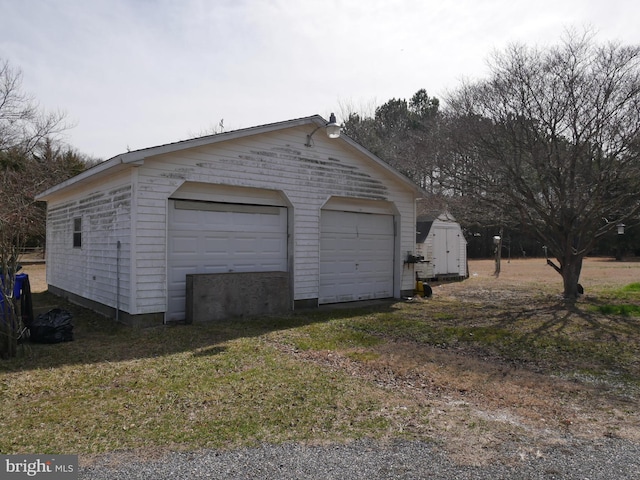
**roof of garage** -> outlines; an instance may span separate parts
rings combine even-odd
[[[306,125],[314,125],[320,127],[326,125],[328,121],[319,115],[273,123],[205,136],[124,153],[111,158],[89,169],[70,179],[55,186],[36,196],[36,200],[48,200],[51,195],[59,193],[69,187],[80,184],[86,180],[95,178],[101,175],[110,174],[137,164],[142,164],[146,158],[176,152],[182,150],[199,147],[250,136]],[[422,194],[420,188],[412,181],[348,136],[342,134],[335,141],[344,142],[387,170],[389,174],[403,182],[418,194]]]

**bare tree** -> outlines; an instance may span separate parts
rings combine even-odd
[[[15,275],[18,269],[18,258],[23,246],[37,222],[42,222],[42,216],[34,206],[34,196],[55,180],[49,163],[38,164],[35,154],[38,149],[47,144],[46,138],[50,138],[65,129],[64,115],[60,113],[43,113],[33,99],[22,91],[20,71],[14,70],[7,61],[0,60],[0,262],[0,357],[15,356],[17,349],[17,341],[22,331],[20,319],[16,313],[13,298]]]
[[[534,234],[548,249],[557,262],[549,260],[549,264],[563,277],[564,297],[574,300],[579,294],[579,281],[583,259],[601,237],[612,232],[617,223],[633,221],[640,211],[640,47],[615,44],[595,44],[592,35],[569,32],[559,45],[544,50],[514,44],[492,58],[490,77],[486,80],[465,84],[448,99],[447,120],[450,144],[445,161],[441,162],[442,176],[451,189],[475,199],[477,205],[522,225]]]
[[[0,153],[12,152],[24,155],[33,151],[40,142],[46,137],[51,137],[69,127],[64,123],[65,115],[59,112],[47,113],[42,112],[39,106],[35,101],[33,97],[22,91],[22,73],[12,68],[8,61],[0,60]]]

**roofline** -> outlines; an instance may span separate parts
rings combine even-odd
[[[146,158],[175,152],[186,149],[218,143],[248,136],[267,133],[283,129],[312,124],[322,126],[327,124],[327,120],[317,114],[312,116],[251,127],[185,140],[137,150],[117,155],[37,195],[34,199],[46,201],[52,195],[73,185],[80,183],[89,178],[120,166],[133,165],[142,165]],[[413,187],[416,192],[422,195],[423,191],[414,182],[345,134],[341,134],[337,141],[342,140],[361,153],[370,158],[405,183]]]
[[[146,148],[122,154],[114,158],[123,157],[123,163],[131,163],[146,159],[148,157],[171,153],[189,148],[194,148],[252,135],[267,133],[285,128],[290,128],[305,125],[310,123],[314,123],[320,126],[324,125],[328,122],[319,115],[313,115],[313,116],[296,119],[240,129],[171,143],[153,147]]]

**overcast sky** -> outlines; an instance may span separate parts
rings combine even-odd
[[[23,89],[36,96],[43,108],[64,111],[75,127],[67,132],[65,140],[82,153],[105,159],[131,149],[145,148],[197,136],[214,127],[223,119],[225,131],[318,114],[327,118],[333,110],[339,117],[343,106],[369,110],[391,98],[410,98],[420,87],[440,99],[463,80],[484,77],[488,55],[514,41],[541,46],[557,43],[567,28],[593,28],[599,41],[615,40],[627,44],[640,44],[640,3],[636,0],[421,0],[0,0],[0,57],[23,71]]]

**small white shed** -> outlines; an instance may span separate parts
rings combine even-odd
[[[415,280],[414,266],[406,266],[404,253],[414,249],[416,198],[422,194],[416,185],[346,135],[331,139],[322,131],[328,122],[318,115],[250,128],[124,153],[106,161],[45,192],[37,198],[47,202],[47,279],[50,291],[131,324],[143,325],[165,322],[203,320],[366,299],[399,298],[413,292]]]
[[[451,214],[445,211],[444,212],[420,215],[417,219],[416,226],[416,256],[422,259],[416,266],[416,275],[421,280],[461,279],[468,277],[467,264],[467,243],[460,226]]]

